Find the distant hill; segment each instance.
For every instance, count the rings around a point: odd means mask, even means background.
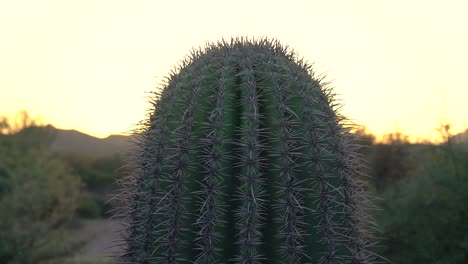
[[[34,139],[34,131],[38,130],[44,130],[44,134],[51,135],[47,137],[50,144],[49,146],[51,151],[63,154],[82,155],[97,157],[110,156],[116,154],[126,154],[132,145],[130,136],[116,135],[112,135],[103,139],[97,138],[75,130],[68,130],[58,129],[50,125],[40,128],[36,127],[25,129],[19,133],[23,134],[23,141]],[[465,132],[453,136],[454,143],[463,143],[468,144],[468,128]]]
[[[55,129],[55,137],[50,145],[51,151],[65,154],[82,155],[88,155],[97,157],[113,155],[120,153],[124,154],[131,145],[129,136],[116,135],[112,135],[106,138],[102,139],[97,138],[75,130],[71,130]]]

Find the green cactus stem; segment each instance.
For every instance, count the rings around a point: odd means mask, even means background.
[[[266,39],[250,40],[241,38],[207,45],[206,49],[193,51],[170,76],[152,101],[153,108],[148,119],[136,133],[138,149],[131,160],[132,174],[125,180],[124,205],[119,215],[128,221],[123,236],[125,251],[119,258],[119,263],[284,263],[291,264],[314,263],[377,263],[378,259],[372,251],[371,231],[373,226],[364,209],[370,206],[364,192],[362,177],[362,162],[357,152],[358,147],[350,133],[352,127],[344,117],[335,111],[338,107],[331,90],[312,72],[311,67],[278,42]]]

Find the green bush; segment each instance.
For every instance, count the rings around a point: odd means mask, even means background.
[[[447,155],[444,147],[427,146],[419,155],[420,160],[417,169],[413,171],[412,175],[384,193],[381,213],[377,217],[384,232],[383,248],[381,253],[395,263],[452,263],[468,263],[468,167],[466,163],[468,159],[468,153],[459,146],[451,149],[453,155]],[[458,161],[466,161],[453,163],[450,156],[456,156]]]
[[[3,182],[3,190],[0,194],[0,263],[35,263],[59,254],[64,254],[68,250],[60,235],[63,228],[72,218],[78,205],[81,182],[79,178],[71,173],[69,167],[61,160],[55,157],[44,150],[33,148],[19,151],[12,146],[4,148],[0,152],[0,169]],[[57,244],[58,246],[50,247],[51,244]]]
[[[385,136],[384,141],[373,145],[372,149],[371,158],[369,159],[371,170],[370,172],[373,177],[376,189],[380,192],[396,183],[402,179],[406,178],[414,167],[414,162],[412,158],[412,149],[414,149],[414,145],[409,144],[408,137],[398,132],[392,133]]]
[[[117,155],[106,157],[102,157],[96,158],[83,156],[69,155],[64,157],[66,161],[72,168],[74,173],[79,175],[84,185],[84,195],[80,201],[80,205],[78,209],[78,215],[82,217],[91,218],[102,217],[109,216],[108,212],[114,209],[115,202],[107,202],[115,188],[114,181],[122,177],[123,172],[119,170],[123,163],[121,156]]]
[[[123,159],[118,155],[97,158],[84,156],[70,155],[63,157],[72,168],[74,172],[80,176],[86,186],[87,189],[96,192],[106,191],[112,188],[112,183],[123,174],[118,169],[123,165]]]
[[[85,191],[86,192],[82,193],[77,211],[78,216],[85,218],[97,218],[102,216],[103,212],[102,205],[99,204],[94,197],[90,193]]]

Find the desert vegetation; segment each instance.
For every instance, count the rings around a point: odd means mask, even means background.
[[[379,205],[381,209],[374,214],[382,230],[382,243],[380,253],[395,263],[468,263],[468,206],[466,202],[468,198],[468,143],[453,143],[449,124],[443,124],[441,132],[442,144],[410,144],[400,140],[374,144],[374,153],[369,156],[371,163],[371,174],[375,184],[375,192],[381,199]]]
[[[112,155],[108,157],[93,157],[92,153],[85,155],[62,154],[51,151],[50,146],[54,140],[57,130],[51,126],[43,125],[23,112],[19,114],[15,121],[10,122],[4,117],[1,122],[0,149],[0,263],[56,263],[61,263],[89,241],[92,235],[76,235],[74,231],[81,226],[83,219],[106,217],[105,212],[112,208],[111,204],[106,203],[113,188],[112,182],[120,176],[116,170],[121,166],[122,162],[118,155]]]

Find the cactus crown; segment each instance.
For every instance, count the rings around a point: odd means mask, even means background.
[[[362,162],[356,152],[358,145],[354,143],[347,120],[335,111],[338,106],[331,90],[312,72],[311,67],[278,42],[266,39],[252,40],[242,39],[210,44],[203,50],[195,50],[170,77],[153,99],[153,108],[148,119],[136,133],[138,149],[132,160],[132,173],[125,181],[125,207],[120,211],[128,223],[123,236],[127,246],[120,259],[120,263],[373,263],[375,256],[369,249],[371,245],[368,218],[362,207],[369,202],[363,194]]]

